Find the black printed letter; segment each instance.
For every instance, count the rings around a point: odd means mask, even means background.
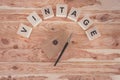
[[[50,13],[49,9],[45,9],[44,12],[45,10],[45,14],[50,14]]]
[[[71,15],[74,15],[76,18],[76,13],[78,12],[74,11]]]
[[[61,11],[62,14],[64,7],[60,7]]]
[[[93,36],[98,33],[97,32],[95,29],[93,32],[92,30],[91,34],[90,32],[91,36]]]
[[[87,20],[84,20],[83,24],[86,25],[88,25],[89,21],[90,20],[85,19]]]

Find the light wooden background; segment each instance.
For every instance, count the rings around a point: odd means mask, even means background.
[[[120,80],[120,0],[0,0],[0,80]],[[63,3],[68,4],[69,9],[72,7],[76,7],[80,8],[81,12],[80,19],[85,15],[87,14],[88,15],[92,18],[94,22],[94,26],[96,26],[100,31],[102,35],[101,37],[95,40],[91,41],[89,41],[83,30],[74,22],[64,18],[59,18],[55,17],[47,20],[45,20],[35,28],[33,28],[33,31],[29,39],[24,38],[16,34],[17,31],[20,23],[23,23],[29,26],[31,26],[31,25],[27,20],[26,18],[31,12],[36,11],[42,18],[42,15],[40,9],[41,7],[49,5],[52,5],[55,14],[55,6],[59,3]],[[43,48],[49,51],[51,50],[47,49],[54,45],[50,43],[53,38],[55,38],[63,32],[64,31],[69,32],[73,31],[73,36],[69,46],[68,47],[57,66],[55,68],[53,65],[57,57],[57,55],[56,55],[50,59],[46,55],[42,49]],[[55,51],[57,52],[60,47],[59,45],[55,50],[53,46],[51,51]],[[61,37],[60,40],[62,40]]]

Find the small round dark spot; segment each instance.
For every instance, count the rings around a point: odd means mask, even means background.
[[[18,49],[18,45],[14,45],[13,47],[14,49]]]
[[[72,44],[77,44],[77,42],[75,41],[71,41]]]
[[[58,41],[57,40],[53,40],[53,44],[56,45],[58,44]]]
[[[53,28],[51,28],[51,30],[56,30]]]
[[[9,75],[8,78],[9,79],[13,78]]]
[[[109,19],[109,15],[107,14],[103,14],[105,15],[101,16],[100,20],[101,18],[101,21],[107,21]]]
[[[13,70],[17,70],[19,68],[17,66],[13,66],[12,68]]]
[[[97,59],[96,55],[94,58],[93,56],[93,59]]]
[[[101,21],[106,21],[107,19],[105,17],[101,17]]]
[[[16,5],[13,3],[9,4],[12,5]]]
[[[76,42],[74,41],[70,41],[74,44]]]
[[[43,49],[42,51],[41,49],[41,53],[44,53]]]
[[[6,39],[2,38],[1,41],[2,43],[6,45],[10,43],[9,42],[8,39]]]
[[[116,46],[120,45],[118,44],[120,43],[116,43]]]

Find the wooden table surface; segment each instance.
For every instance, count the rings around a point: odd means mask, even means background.
[[[0,0],[0,80],[120,80],[120,0]],[[79,20],[85,15],[89,15],[94,22],[94,26],[96,26],[99,30],[101,34],[101,37],[92,41],[89,41],[86,35],[84,30],[82,30],[78,24],[68,19],[64,18],[60,18],[54,17],[50,19],[45,20],[36,27],[34,28],[33,29],[32,33],[29,39],[25,38],[22,37],[16,34],[17,31],[20,24],[23,23],[27,25],[32,27],[32,25],[28,22],[26,18],[31,12],[36,11],[39,15],[39,16],[43,18],[43,17],[40,10],[41,8],[48,5],[52,5],[55,14],[55,6],[59,3],[63,3],[68,4],[68,5],[70,11],[71,7],[75,7],[80,8],[81,12]],[[48,54],[45,52],[58,52],[61,46],[60,45],[60,44],[56,47],[51,44],[52,40],[58,37],[58,35],[62,35],[63,32],[68,33],[72,32],[73,30],[73,35],[69,45],[56,67],[53,66],[53,65],[55,61],[58,56],[58,53],[57,53],[50,58],[47,57]],[[66,39],[62,40],[60,36],[59,39],[60,41],[64,41]]]

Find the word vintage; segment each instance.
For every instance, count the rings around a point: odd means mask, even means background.
[[[68,7],[66,4],[57,4],[56,7],[56,17],[61,17],[66,18],[66,17],[71,20],[76,22],[84,31],[85,29],[85,32],[89,40],[92,40],[97,38],[101,36],[100,32],[98,30],[96,27],[90,28],[90,27],[93,23],[93,21],[88,17],[90,16],[84,16],[81,20],[77,21],[79,17],[80,13],[80,10],[77,8],[72,7],[68,14],[67,15]],[[17,34],[18,34],[24,37],[29,38],[32,31],[32,28],[28,26],[27,26],[24,24],[20,24],[19,28],[17,32]],[[42,19],[35,11],[31,13],[27,18],[27,20],[31,23],[33,27],[35,27],[40,23],[42,22]],[[45,6],[47,7],[42,7],[41,10],[42,14],[44,19],[48,19],[54,17],[54,13],[52,7],[53,6]],[[91,29],[88,29],[89,28]]]

